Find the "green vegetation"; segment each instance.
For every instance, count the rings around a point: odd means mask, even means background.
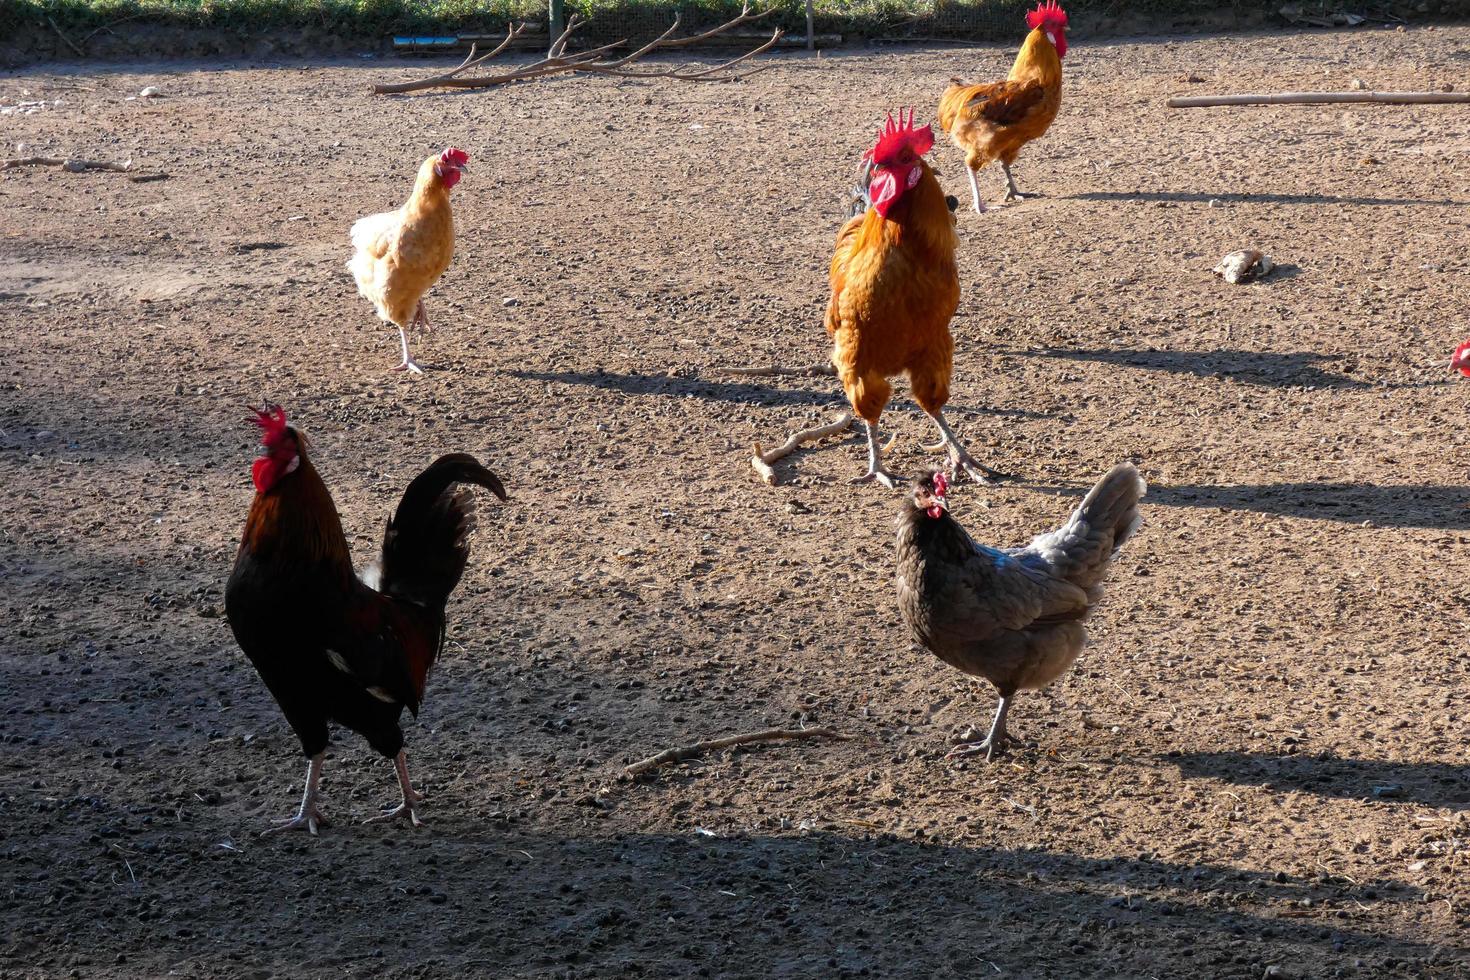
[[[66,34],[86,33],[120,23],[256,32],[313,29],[328,31],[345,38],[375,40],[391,33],[500,32],[510,20],[546,21],[545,0],[0,0],[0,44],[15,27],[27,23],[49,29],[48,20]],[[1035,4],[1026,0],[815,0],[817,31],[869,37],[939,36],[981,39],[1014,39],[1025,9]],[[581,34],[589,39],[642,38],[664,28],[678,9],[690,28],[710,26],[739,12],[740,0],[566,0],[567,13],[578,13],[591,21]],[[1071,14],[1138,15],[1153,11],[1177,17],[1227,15],[1233,11],[1270,11],[1279,6],[1279,0],[1072,0],[1065,4]],[[778,24],[792,33],[805,32],[805,0],[767,0],[774,13],[762,23]],[[1322,0],[1305,0],[1302,7],[1337,6]]]

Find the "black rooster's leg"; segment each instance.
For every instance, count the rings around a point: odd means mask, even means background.
[[[423,374],[422,369],[417,363],[413,361],[409,353],[408,343],[405,331],[401,325],[399,328],[403,360],[401,364],[393,370],[398,371],[407,371],[416,374]]]
[[[363,822],[369,823],[406,816],[415,828],[421,826],[423,821],[418,816],[414,804],[424,799],[423,795],[413,789],[407,768],[405,751],[401,749],[393,761],[395,771],[403,799],[403,803]]]
[[[1040,197],[1039,193],[1034,192],[1023,194],[1018,189],[1008,164],[1002,161],[1001,165],[1007,181],[1008,189],[1006,200],[1024,200],[1029,198]]]
[[[263,832],[262,836],[287,830],[306,829],[315,837],[318,833],[318,828],[329,826],[329,822],[321,812],[317,803],[319,784],[324,764],[324,751],[310,758],[304,794],[298,815],[280,822]]]
[[[956,745],[945,758],[957,758],[984,752],[987,763],[992,761],[997,754],[1004,751],[1009,740],[1006,730],[1005,721],[1009,706],[1014,695],[1004,695],[1000,697],[998,707],[988,736],[981,742]]]
[[[882,462],[882,448],[880,444],[877,426],[873,423],[865,421],[868,438],[869,460],[867,473],[851,482],[856,483],[862,483],[875,480],[890,490],[896,488],[898,478],[883,467]]]
[[[936,451],[941,448],[947,448],[953,464],[962,469],[977,483],[988,483],[994,480],[1007,480],[1008,476],[977,462],[966,450],[945,419],[941,408],[930,415],[941,432],[941,442],[933,446],[923,446],[927,451]]]

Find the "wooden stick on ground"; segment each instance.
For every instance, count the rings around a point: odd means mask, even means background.
[[[733,376],[764,377],[776,376],[803,377],[836,376],[836,368],[830,363],[821,363],[799,368],[789,368],[776,365],[747,367],[727,366],[718,366],[710,369],[715,372]]]
[[[772,450],[763,451],[758,442],[754,444],[751,464],[766,484],[774,486],[778,481],[772,464],[792,453],[805,443],[817,441],[843,432],[852,427],[856,421],[852,412],[846,412],[839,419],[827,424],[800,430],[790,435],[784,443]]]
[[[1172,108],[1182,108],[1251,105],[1284,105],[1352,103],[1407,104],[1435,104],[1470,103],[1470,93],[1456,92],[1363,92],[1294,92],[1271,94],[1249,94],[1209,96],[1175,97],[1169,99],[1167,105]]]
[[[45,166],[60,167],[70,172],[81,172],[87,170],[103,170],[119,172],[128,172],[132,170],[132,160],[120,163],[92,161],[82,159],[34,156],[30,157],[0,159],[0,169],[8,169],[24,166]]]
[[[698,742],[688,746],[668,749],[624,768],[624,776],[633,778],[660,767],[740,745],[770,741],[821,738],[847,740],[851,737],[827,728],[821,727],[806,729],[769,729]]]

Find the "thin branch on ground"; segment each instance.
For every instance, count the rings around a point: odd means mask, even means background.
[[[818,441],[844,432],[850,428],[858,421],[851,412],[847,412],[833,422],[800,430],[790,435],[784,443],[772,450],[764,451],[758,442],[753,445],[754,454],[751,459],[751,464],[766,484],[774,486],[778,481],[772,464],[789,455],[805,443]]]
[[[42,166],[59,167],[70,172],[81,172],[87,170],[102,170],[120,172],[128,172],[132,170],[132,160],[121,163],[70,158],[32,156],[30,157],[0,159],[0,169],[8,169],[25,166]]]
[[[775,365],[743,367],[735,366],[718,366],[710,369],[715,372],[733,376],[762,377],[805,377],[836,376],[836,368],[831,363],[826,362],[799,368],[792,368]]]
[[[475,45],[461,64],[448,72],[413,82],[373,85],[372,94],[402,94],[433,89],[481,89],[558,74],[580,72],[626,78],[664,78],[682,81],[730,81],[743,78],[762,70],[765,66],[737,71],[731,69],[770,49],[782,39],[783,31],[776,29],[769,40],[749,52],[711,67],[699,68],[684,66],[662,70],[640,70],[627,67],[658,50],[680,48],[709,39],[741,25],[767,16],[771,11],[752,13],[747,2],[738,16],[708,31],[685,38],[674,37],[683,20],[677,13],[673,24],[659,36],[621,58],[601,60],[603,55],[626,44],[625,40],[570,54],[566,53],[567,44],[573,33],[587,22],[576,15],[570,17],[564,31],[550,44],[547,57],[531,64],[495,75],[466,77],[463,73],[486,62],[503,51],[524,28],[524,24],[511,29],[506,40],[491,52],[480,56]]]
[[[1399,104],[1435,104],[1470,103],[1470,92],[1388,92],[1359,91],[1355,92],[1294,92],[1271,94],[1248,94],[1208,96],[1172,97],[1166,104],[1172,108],[1214,107],[1219,106],[1362,103]]]
[[[698,742],[688,746],[668,749],[624,768],[624,776],[633,778],[663,766],[683,761],[740,745],[772,741],[823,738],[846,741],[852,737],[827,728],[821,727],[806,729],[769,729]]]

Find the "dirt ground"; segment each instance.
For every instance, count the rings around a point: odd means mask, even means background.
[[[797,454],[769,488],[747,466],[751,444],[840,411],[832,379],[725,378],[719,364],[823,361],[827,262],[845,188],[887,107],[932,108],[950,75],[1000,76],[1011,54],[1002,48],[896,49],[774,58],[776,68],[733,87],[567,79],[480,94],[373,99],[367,84],[421,74],[426,64],[46,66],[0,76],[0,106],[46,103],[0,119],[5,153],[77,155],[165,169],[165,182],[27,168],[0,174],[0,623],[0,976],[1470,977],[1470,698],[1463,555],[1470,540],[1464,421],[1470,383],[1449,377],[1447,354],[1470,330],[1470,117],[1462,106],[1167,110],[1169,93],[1470,84],[1470,27],[1104,42],[1073,39],[1061,117],[1015,168],[1044,198],[960,217],[962,277],[952,421],[981,457],[1019,477],[997,488],[960,485],[953,508],[979,539],[1012,545],[1055,523],[1110,463],[1134,458],[1151,483],[1144,530],[1123,553],[1077,668],[1011,713],[1028,746],[996,765],[942,759],[952,740],[991,713],[994,694],[912,645],[893,602],[891,522],[900,494],[846,483],[864,464],[856,436]],[[295,739],[228,632],[221,596],[252,491],[245,401],[278,400],[307,433],[362,561],[406,482],[438,452],[471,450],[504,476],[512,503],[488,500],[422,717],[407,728],[411,767],[428,794],[424,829],[357,823],[395,799],[390,767],[348,732],[328,756],[323,836],[257,837],[297,804],[304,768]],[[358,297],[343,267],[349,223],[400,202],[418,159],[450,143],[470,150],[472,171],[455,192],[460,254],[429,302],[440,328],[416,346],[426,377],[392,374],[397,341]],[[830,724],[852,740],[772,744],[671,768],[645,783],[618,782],[622,765],[671,745],[778,724]],[[901,472],[941,462],[917,446],[932,435],[901,387],[887,415]],[[1283,265],[1267,283],[1232,288],[1207,271],[1226,250],[1262,247]],[[956,151],[935,151],[947,190],[967,195]]]

